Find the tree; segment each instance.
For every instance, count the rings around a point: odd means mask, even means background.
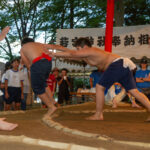
[[[125,25],[141,25],[150,24],[150,1],[148,0],[127,0],[124,2],[125,10],[125,17],[124,15],[125,19],[124,17],[125,23]]]
[[[0,3],[2,3],[1,7],[2,11],[0,14],[1,20],[2,20],[1,25],[1,27],[3,27],[7,25],[9,25],[13,27],[8,36],[6,39],[7,46],[6,48],[6,44],[3,44],[3,46],[0,46],[3,51],[4,51],[6,55],[7,56],[3,58],[7,58],[12,59],[13,57],[12,50],[15,46],[14,44],[15,42],[19,43],[24,37],[30,36],[34,38],[35,39],[38,35],[36,34],[38,30],[43,23],[44,22],[39,21],[40,19],[40,11],[41,11],[45,8],[41,7],[44,2],[45,4],[45,1],[38,0],[34,1],[30,0],[25,1],[23,0],[14,0],[10,1],[4,0]],[[12,45],[13,42],[13,47]],[[39,5],[39,9],[38,7]],[[6,19],[7,17],[7,21]]]
[[[115,6],[114,13],[114,17],[115,23],[114,21],[114,26],[123,26],[124,24],[124,4],[123,0],[115,0]]]

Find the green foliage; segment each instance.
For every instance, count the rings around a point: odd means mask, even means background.
[[[141,25],[150,24],[150,1],[148,0],[126,0],[125,3],[125,24],[128,25]]]
[[[5,39],[5,44],[3,41],[0,45],[0,56],[6,58],[10,57],[10,60],[13,56],[16,45],[19,45],[23,37],[28,36],[32,37],[35,39],[39,37],[43,32],[45,35],[45,43],[55,43],[56,39],[56,29],[75,28],[97,28],[105,26],[106,16],[106,9],[107,1],[101,0],[42,0],[10,0],[12,1],[6,0],[0,0],[0,27],[1,29],[7,26],[11,26],[11,30],[7,36],[7,39]],[[125,0],[124,3],[124,25],[139,25],[150,24],[150,14],[149,16],[150,8],[150,0]],[[121,1],[117,1],[119,7],[119,3]],[[123,17],[123,15],[120,16]],[[114,23],[117,24],[117,22]]]

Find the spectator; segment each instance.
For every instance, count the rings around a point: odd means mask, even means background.
[[[63,104],[64,103],[64,99],[67,105],[68,104],[69,98],[69,91],[70,83],[70,79],[71,78],[67,77],[67,74],[68,70],[64,68],[64,69],[61,70],[61,77],[59,77],[57,78],[59,87],[58,98],[58,104]]]
[[[105,96],[106,101],[108,98],[107,94],[108,95],[111,95],[110,98],[113,104],[112,106],[113,108],[117,108],[117,104],[124,99],[127,94],[132,104],[132,107],[140,108],[140,107],[137,103],[136,105],[135,98],[128,93],[126,93],[125,89],[122,87],[120,83],[114,83],[111,88],[110,88]]]
[[[5,67],[3,75],[2,73],[1,83],[0,87],[3,93],[2,98],[3,98],[4,106],[4,110],[6,108],[5,105],[6,107],[5,101],[6,103],[5,94],[5,79],[6,71],[11,68],[11,63],[10,62],[6,62]]]
[[[54,69],[53,67],[52,73],[55,77],[56,81],[55,88],[54,98],[57,103],[58,101],[58,95],[59,87],[58,83],[59,75],[59,70],[56,66]]]
[[[17,110],[21,109],[20,108],[21,99],[25,98],[23,96],[23,77],[21,73],[18,68],[19,68],[19,60],[17,59],[13,59],[12,64],[11,62],[12,68],[12,69],[7,70],[5,77],[5,90],[6,106],[6,110],[10,110],[10,107],[13,102],[15,102],[15,108],[13,109]]]
[[[25,65],[23,65],[20,69],[21,73],[22,71],[23,79],[23,93],[24,97],[21,101],[21,110],[26,110],[26,104],[28,95],[30,92],[30,87],[29,74],[27,69]]]
[[[47,80],[47,84],[49,87],[52,93],[52,96],[54,96],[56,85],[56,79],[54,75],[55,74],[50,73],[48,79]]]
[[[10,131],[14,129],[18,126],[17,124],[9,123],[3,120],[6,118],[0,118],[0,130],[5,130]],[[6,36],[6,35],[9,31],[10,27],[6,27],[1,31],[0,36],[0,41],[3,40]]]
[[[136,71],[135,78],[136,76],[136,84],[138,89],[150,98],[150,70],[147,69],[148,66],[147,59],[143,57],[141,60],[140,65],[140,70]]]

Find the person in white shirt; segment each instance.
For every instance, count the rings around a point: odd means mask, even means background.
[[[10,62],[6,62],[4,72],[2,74],[1,81],[1,85],[0,86],[1,90],[3,93],[2,98],[3,96],[4,108],[5,111],[5,79],[6,71],[11,68],[11,63]]]
[[[29,75],[28,70],[25,65],[21,64],[20,65],[20,69],[18,69],[22,72],[23,78],[23,87],[24,99],[21,100],[21,110],[26,110],[26,103],[28,95],[30,92],[30,86]]]
[[[5,118],[0,118],[0,130],[3,130],[10,131],[14,129],[18,126],[18,124],[10,123],[9,123],[5,121],[4,122]],[[1,31],[0,36],[0,41],[4,39],[6,36],[6,35],[9,31],[10,27],[6,27]]]
[[[12,61],[12,69],[7,70],[5,77],[5,90],[6,106],[6,110],[10,110],[10,107],[13,102],[15,102],[15,108],[13,109],[18,110],[20,109],[21,98],[22,99],[24,98],[23,91],[23,76],[21,72],[19,70],[19,59],[15,59],[13,60]]]

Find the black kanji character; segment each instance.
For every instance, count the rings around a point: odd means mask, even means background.
[[[67,47],[69,42],[69,38],[67,37],[61,37],[60,40],[60,45],[65,46],[63,47]]]
[[[100,48],[101,47],[105,45],[105,36],[98,36],[97,44]]]
[[[116,46],[115,47],[121,44],[120,36],[114,36],[112,41],[112,45]]]
[[[135,39],[131,34],[130,36],[126,35],[124,39],[124,46],[133,45],[135,45]]]
[[[146,44],[148,44],[149,35],[147,34],[140,34],[139,38],[138,36],[139,41],[137,42],[141,45]]]

